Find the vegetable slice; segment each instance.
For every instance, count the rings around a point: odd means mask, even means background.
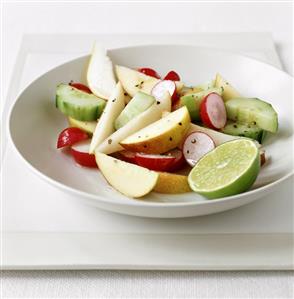
[[[224,103],[220,95],[216,93],[209,93],[201,103],[200,108],[200,114],[202,122],[207,126],[214,129],[220,129],[224,127],[227,119],[226,110]]]
[[[70,146],[80,141],[85,140],[89,138],[88,134],[81,130],[81,129],[73,127],[69,127],[69,128],[64,129],[59,135],[57,143],[57,148],[61,148],[63,147]]]
[[[202,132],[194,132],[189,135],[186,138],[183,145],[183,153],[188,164],[193,167],[201,157],[202,157],[209,152],[215,148],[215,145],[213,139],[208,135]]]
[[[89,154],[88,151],[89,153],[90,140],[86,140],[75,144],[71,147],[71,153],[76,162],[82,166],[96,168],[97,166],[94,154]]]

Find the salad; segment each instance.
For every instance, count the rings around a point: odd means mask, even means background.
[[[75,162],[84,167],[97,168],[109,184],[124,195],[133,198],[138,198],[152,192],[175,194],[189,192],[195,192],[211,199],[234,195],[247,191],[253,184],[266,160],[262,144],[269,134],[275,134],[278,129],[278,116],[271,104],[261,99],[243,96],[226,80],[218,73],[212,81],[194,86],[186,86],[177,72],[172,70],[162,77],[152,68],[142,68],[132,69],[125,66],[113,65],[105,50],[95,45],[91,55],[87,70],[87,84],[78,82],[62,83],[57,86],[56,95],[56,107],[66,116],[69,126],[58,135],[57,148],[69,150]]]

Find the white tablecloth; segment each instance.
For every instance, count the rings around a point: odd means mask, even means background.
[[[278,51],[281,56],[285,70],[292,73],[292,30],[291,21],[293,17],[291,4],[273,3],[237,3],[179,4],[181,3],[143,4],[139,3],[109,4],[11,4],[5,3],[4,8],[4,39],[3,80],[2,85],[6,91],[21,38],[24,33],[84,33],[125,33],[130,32],[134,33],[203,32],[218,32],[267,31],[272,32]],[[116,298],[120,297],[129,298],[139,297],[154,298],[164,297],[175,298],[216,298],[293,298],[293,273],[280,271],[272,272],[201,272],[109,271],[8,271],[2,273],[2,297],[53,298]]]

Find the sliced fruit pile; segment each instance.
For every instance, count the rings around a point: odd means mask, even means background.
[[[265,153],[260,147],[268,132],[276,133],[278,129],[278,119],[276,111],[270,104],[257,98],[245,98],[218,73],[213,81],[190,87],[184,85],[176,71],[169,71],[162,79],[158,72],[151,68],[144,67],[137,70],[118,65],[114,67],[106,51],[95,45],[89,63],[87,73],[87,84],[76,82],[58,85],[56,93],[56,106],[67,118],[70,126],[60,133],[56,148],[69,148],[74,160],[80,165],[87,167],[98,167],[105,178],[115,189],[127,196],[137,198],[145,195],[152,191],[163,193],[181,193],[194,191],[208,198],[218,198],[243,192],[249,189],[256,179],[261,165],[266,162]]]

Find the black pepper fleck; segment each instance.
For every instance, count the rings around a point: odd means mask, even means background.
[[[171,142],[173,140],[171,136],[169,139]]]
[[[187,154],[189,154],[189,150],[187,150]]]
[[[237,125],[235,124],[232,126],[235,128],[237,128]]]
[[[108,139],[108,144],[111,144],[112,143],[112,139]]]
[[[144,145],[144,148],[147,148],[147,145]]]
[[[180,127],[182,124],[180,121],[179,123]]]
[[[194,144],[195,142],[196,144],[196,139],[194,139],[190,142]]]
[[[160,103],[160,101],[157,101],[156,104],[159,105]]]
[[[129,94],[125,92],[124,91],[124,96],[127,96]]]
[[[114,102],[116,101],[116,98],[115,98],[111,101]]]

